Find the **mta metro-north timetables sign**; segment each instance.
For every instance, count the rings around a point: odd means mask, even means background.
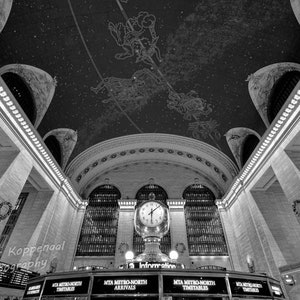
[[[70,278],[56,279],[46,280],[43,295],[70,295],[87,294],[88,292],[90,277],[80,277],[76,278],[72,277]]]
[[[195,276],[163,276],[164,293],[177,293],[184,294],[182,293],[203,294],[227,294],[226,282],[224,277],[217,277]]]

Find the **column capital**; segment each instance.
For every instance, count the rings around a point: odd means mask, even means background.
[[[184,204],[185,206],[186,200],[184,199],[169,199],[168,198],[167,203],[170,209],[184,209]]]
[[[119,199],[118,202],[119,206],[121,210],[134,210],[136,205],[137,201],[136,199]]]

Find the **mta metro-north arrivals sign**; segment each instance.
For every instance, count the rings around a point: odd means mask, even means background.
[[[103,277],[97,276],[94,277],[94,282],[92,292],[94,294],[149,294],[154,294],[158,293],[158,276],[132,276],[107,276]]]

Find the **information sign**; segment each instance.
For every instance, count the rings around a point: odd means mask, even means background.
[[[31,283],[27,285],[26,290],[25,290],[23,298],[36,297],[40,296],[42,290],[43,282],[45,281],[39,281],[37,282]]]
[[[62,295],[87,294],[88,292],[89,285],[90,279],[90,277],[81,277],[77,278],[71,277],[73,278],[55,279],[47,280],[44,288],[43,295]]]
[[[129,276],[94,276],[94,282],[92,292],[94,294],[150,294],[148,293],[154,294],[158,293],[158,276],[133,276],[127,275]]]
[[[194,293],[201,294],[199,293],[206,294],[227,294],[226,282],[224,277],[213,277],[195,276],[191,277],[181,276],[163,276],[163,285],[164,293]]]
[[[19,289],[25,289],[25,287],[29,279],[38,276],[39,274],[26,269],[18,268],[17,269],[15,265],[11,265],[6,263],[0,262],[0,286],[5,287],[9,287]]]
[[[182,268],[182,265],[177,263],[163,262],[132,262],[127,264],[127,268],[130,269],[171,269]]]
[[[232,295],[249,295],[254,296],[252,295],[261,296],[271,296],[271,294],[268,286],[267,281],[261,280],[255,280],[236,278],[229,278],[230,287],[231,289]]]

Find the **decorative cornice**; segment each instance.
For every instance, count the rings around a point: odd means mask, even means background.
[[[73,188],[68,179],[63,173],[40,136],[25,114],[0,76],[0,116],[3,120],[17,137],[18,139],[24,146],[33,158],[47,175],[52,182],[63,192],[70,203],[74,206],[78,208],[85,205],[85,204]]]
[[[229,208],[235,201],[240,193],[251,181],[264,164],[268,162],[270,157],[280,145],[289,130],[299,124],[300,106],[300,80],[283,106],[275,119],[262,137],[260,142],[248,160],[248,164],[243,168],[228,190],[227,194],[223,197],[222,201],[225,208]]]

